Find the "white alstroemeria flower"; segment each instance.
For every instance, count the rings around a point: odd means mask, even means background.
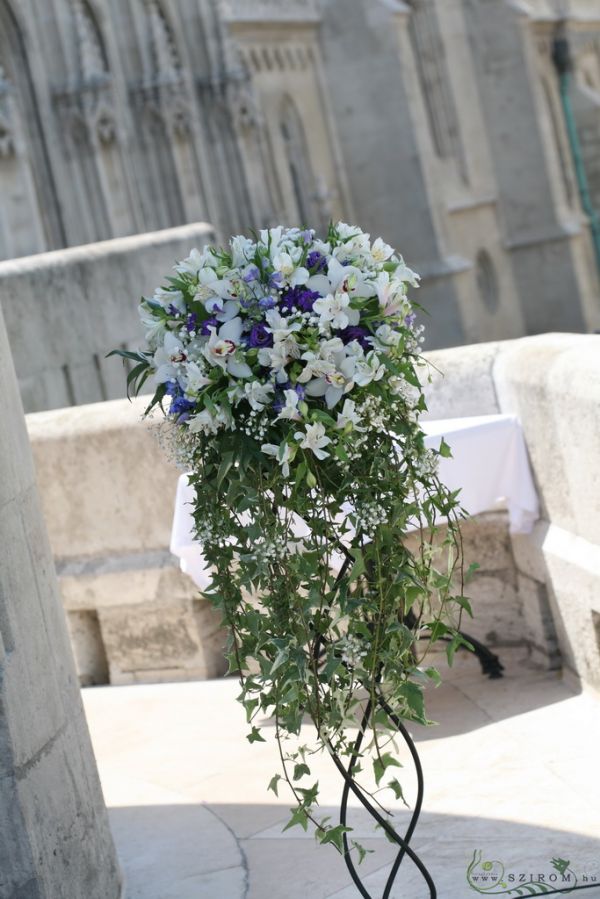
[[[322,379],[328,374],[334,373],[336,370],[335,362],[320,358],[315,353],[307,352],[302,355],[302,359],[306,360],[306,365],[300,374],[297,379],[299,383],[306,383],[315,378]]]
[[[206,375],[205,369],[195,362],[188,362],[185,367],[183,378],[180,376],[180,381],[186,395],[195,395],[204,387],[211,383],[210,379]]]
[[[357,360],[354,373],[354,381],[357,386],[366,386],[374,381],[379,381],[385,375],[385,367],[374,352],[369,352],[363,361]]]
[[[397,347],[401,339],[401,335],[399,331],[386,324],[383,324],[377,328],[375,333],[379,343],[385,347]]]
[[[155,367],[154,378],[157,384],[165,383],[172,380],[176,380],[178,370],[176,366],[187,359],[187,355],[181,342],[172,331],[166,331],[164,338],[163,345],[158,347],[153,358],[153,363]]]
[[[270,368],[277,373],[279,382],[288,380],[285,370],[285,366],[292,360],[299,358],[301,350],[294,336],[291,335],[282,339],[276,340],[273,347],[264,347],[259,350],[258,355],[258,360],[260,365]]]
[[[319,330],[325,331],[332,327],[339,329],[344,329],[351,325],[357,325],[360,320],[360,315],[359,311],[350,308],[350,298],[348,294],[344,292],[338,291],[334,294],[330,294],[325,297],[317,299],[313,306],[313,312],[319,316]]]
[[[374,261],[379,264],[382,264],[388,260],[392,256],[394,252],[393,248],[382,240],[382,238],[377,238],[373,243],[371,247],[371,254]]]
[[[166,331],[166,324],[163,319],[156,318],[143,304],[138,307],[138,312],[144,332],[145,339],[150,346],[154,347],[163,342]]]
[[[242,235],[233,236],[230,243],[232,256],[232,268],[242,268],[254,255],[256,251],[256,244],[249,238]]]
[[[214,434],[228,423],[227,417],[223,410],[217,409],[216,415],[206,408],[199,413],[188,420],[188,427],[190,432],[195,433]]]
[[[400,263],[394,274],[395,278],[408,283],[415,288],[419,288],[421,276],[406,265],[401,256],[400,258]]]
[[[210,248],[206,245],[201,252],[194,248],[188,257],[175,265],[175,270],[180,273],[189,274],[197,276],[200,270],[208,266],[215,267],[219,265],[219,261]]]
[[[286,443],[281,445],[271,444],[263,444],[261,447],[261,451],[267,455],[274,456],[282,467],[282,473],[285,478],[289,477],[290,471],[289,463],[291,456],[291,447]]]
[[[285,389],[284,394],[285,404],[278,415],[276,420],[282,419],[295,420],[301,420],[301,416],[298,410],[299,397],[296,391],[291,389]]]
[[[234,300],[236,296],[236,287],[230,279],[220,279],[214,270],[210,268],[205,268],[200,271],[198,278],[198,287],[194,299],[204,304],[208,312],[222,312],[226,302]]]
[[[161,306],[163,309],[168,310],[172,306],[180,313],[186,312],[186,304],[184,296],[181,291],[170,290],[158,287],[155,291],[151,301]]]
[[[396,315],[404,309],[408,309],[408,301],[405,295],[405,291],[403,282],[395,277],[391,278],[390,273],[386,271],[381,271],[376,280],[376,284],[377,294],[382,312],[384,316]]]
[[[328,371],[322,376],[310,381],[306,385],[305,391],[308,396],[318,397],[323,396],[329,409],[333,408],[340,400],[344,394],[349,392],[354,386],[355,382],[354,377],[358,362],[355,357],[338,357],[338,368]]]
[[[270,383],[263,383],[254,380],[245,383],[244,387],[245,397],[248,401],[252,409],[259,411],[263,411],[265,407],[269,402],[274,392],[274,386]]]
[[[286,252],[276,254],[273,260],[273,265],[276,272],[280,273],[288,284],[293,287],[306,284],[310,276],[309,271],[303,267],[297,267],[296,263],[290,254]]]
[[[288,317],[281,316],[276,309],[271,309],[266,312],[265,318],[268,326],[273,335],[273,339],[275,343],[286,340],[292,333],[300,330],[303,326],[301,322],[290,322]]]
[[[336,425],[336,429],[343,430],[350,424],[354,430],[365,430],[361,426],[362,419],[356,410],[356,405],[354,401],[349,399],[346,399],[341,411],[338,414]]]
[[[366,238],[368,240],[370,236],[368,233],[364,233],[358,226],[350,225],[340,221],[335,226],[335,230],[338,236],[342,240]]]
[[[294,433],[294,438],[299,441],[300,447],[311,450],[316,457],[321,460],[327,458],[330,454],[323,449],[323,448],[331,443],[331,439],[326,434],[325,426],[320,421],[313,424],[306,425],[305,432],[299,431]]]
[[[220,326],[218,331],[214,328],[210,329],[210,338],[203,348],[204,356],[210,364],[219,366],[234,377],[245,378],[252,376],[252,371],[246,363],[237,361],[234,357],[240,346],[242,331],[242,319],[234,318]]]
[[[318,292],[324,296],[331,293],[335,293],[339,290],[349,294],[353,298],[369,298],[376,295],[375,284],[371,274],[351,265],[343,265],[334,257],[329,260],[327,274],[317,274],[310,277],[307,282],[308,288]]]

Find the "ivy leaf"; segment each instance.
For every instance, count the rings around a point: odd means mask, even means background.
[[[373,760],[373,766],[374,774],[377,785],[379,785],[385,772],[388,767],[402,767],[401,763],[390,753],[385,753]]]
[[[260,733],[259,729],[253,726],[250,734],[248,734],[246,738],[250,743],[261,742],[267,742]]]
[[[310,774],[310,768],[304,763],[297,763],[294,768],[293,779],[294,781],[299,780],[304,776]]]
[[[308,822],[308,814],[304,806],[299,806],[295,809],[291,809],[291,817],[290,819],[283,829],[283,832],[295,826],[301,826],[304,831],[307,832]]]
[[[353,830],[354,829],[340,824],[334,827],[328,828],[323,832],[318,832],[319,841],[323,844],[332,843],[340,853],[343,853],[343,840],[344,834]]]
[[[466,611],[468,615],[472,618],[474,617],[472,608],[470,602],[468,598],[464,596],[455,596],[453,599],[458,605]]]
[[[358,855],[358,863],[362,864],[366,856],[374,852],[374,850],[368,850],[355,840],[351,840],[351,845],[356,851]]]
[[[356,547],[349,550],[355,561],[348,576],[348,581],[351,582],[359,578],[364,573],[366,568],[363,554],[361,549]]]
[[[447,444],[443,438],[442,438],[439,449],[439,454],[444,458],[451,458],[452,454],[451,447]]]
[[[404,797],[402,786],[396,778],[393,778],[387,785],[394,793],[396,799],[401,800],[406,807],[409,807]]]
[[[273,791],[276,796],[278,796],[278,784],[281,779],[281,775],[277,774],[271,778],[267,789]]]

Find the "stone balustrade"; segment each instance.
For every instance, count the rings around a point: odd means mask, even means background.
[[[443,350],[427,354],[434,366],[427,388],[430,418],[515,412],[522,420],[544,513],[531,536],[509,536],[506,514],[497,511],[479,516],[464,524],[466,561],[478,561],[481,567],[469,589],[477,615],[467,629],[494,646],[527,645],[533,660],[554,668],[560,664],[589,683],[600,684],[600,492],[594,464],[600,444],[597,410],[600,398],[600,337],[557,334]],[[209,677],[223,672],[222,639],[218,618],[177,566],[168,549],[177,471],[170,466],[147,424],[139,420],[146,400],[141,398],[132,404],[122,400],[28,415],[28,422],[42,498],[81,679],[85,683],[109,680],[114,683]]]

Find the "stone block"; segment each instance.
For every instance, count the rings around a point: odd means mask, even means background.
[[[518,590],[523,614],[524,636],[532,650],[537,652],[538,662],[543,660],[546,668],[555,669],[560,667],[561,659],[557,636],[546,586],[531,578],[519,573],[518,578]]]
[[[511,345],[510,341],[463,346],[460,350],[448,349],[428,351],[425,355],[431,366],[421,371],[421,378],[425,388],[428,410],[423,419],[451,418],[499,413],[499,407],[492,375],[494,361],[499,351]]]
[[[225,641],[220,625],[220,617],[205,599],[164,603],[159,602],[134,605],[125,604],[100,609],[98,613],[110,672],[111,684],[214,678],[225,673],[224,645]]]
[[[107,683],[108,679],[108,665],[97,612],[93,610],[74,610],[67,613],[67,621],[79,682],[83,686],[97,685]]]

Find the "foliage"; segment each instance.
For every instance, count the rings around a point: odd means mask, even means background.
[[[468,603],[462,595],[458,498],[439,482],[436,458],[449,452],[444,443],[438,453],[427,449],[417,417],[426,409],[421,384],[420,329],[406,289],[419,279],[384,242],[340,222],[321,242],[312,231],[270,229],[251,239],[236,236],[227,249],[204,248],[176,266],[176,276],[140,305],[148,348],[133,355],[129,385],[135,393],[151,375],[156,390],[148,411],[160,405],[178,461],[189,471],[196,494],[193,520],[213,577],[208,597],[221,610],[229,631],[229,664],[240,676],[251,742],[264,740],[261,722],[272,715],[283,768],[268,785],[276,794],[284,783],[296,801],[287,827],[315,825],[317,838],[342,850],[347,829],[318,816],[319,785],[311,770],[313,754],[320,750],[348,759],[367,696],[372,700],[367,740],[361,752],[361,765],[371,765],[376,786],[403,800],[392,739],[396,729],[377,700],[381,696],[401,719],[427,723],[422,688],[440,676],[422,663],[432,642],[448,640],[450,658],[461,641],[454,627]],[[314,725],[316,736],[303,743],[307,717]],[[351,841],[361,859],[365,850]]]

